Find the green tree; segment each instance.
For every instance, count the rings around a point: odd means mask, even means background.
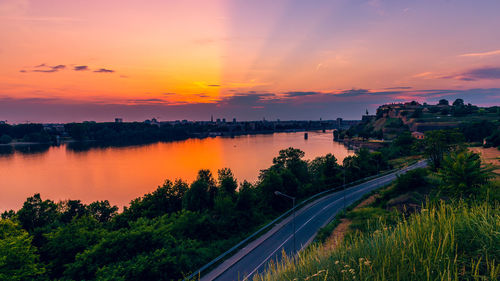
[[[342,173],[341,166],[337,162],[337,160],[333,154],[327,154],[326,156],[318,157],[311,161],[309,165],[309,172],[313,181],[313,186],[318,187],[313,191],[317,192],[321,189],[327,188],[331,188],[335,186],[340,185],[342,181]]]
[[[79,217],[83,216],[87,214],[87,210],[86,205],[82,204],[80,200],[67,200],[57,203],[58,207],[58,212],[61,212],[60,219],[63,223],[68,223],[75,217]]]
[[[212,173],[208,170],[199,170],[197,179],[191,184],[190,189],[186,193],[183,199],[183,207],[188,210],[193,211],[200,211],[210,209],[212,209],[214,205],[215,197],[217,193],[217,189],[215,181],[213,178]]]
[[[463,135],[456,130],[437,130],[426,132],[425,137],[423,143],[425,155],[429,158],[431,166],[435,169],[439,168],[445,154],[458,147],[463,141]]]
[[[307,162],[301,159],[305,156],[305,153],[299,149],[296,149],[292,147],[288,147],[290,148],[280,150],[279,155],[273,159],[273,164],[272,169],[279,170],[287,169],[291,171],[301,182],[307,182],[308,180]]]
[[[464,100],[459,98],[460,99],[456,99],[453,103],[453,106],[458,107],[464,106]]]
[[[449,105],[449,104],[448,100],[444,99],[440,99],[438,103],[438,105]]]
[[[66,266],[74,262],[77,254],[81,253],[85,250],[90,248],[98,242],[104,235],[106,233],[101,224],[95,219],[88,216],[77,218],[67,224],[57,228],[45,235],[47,242],[40,249],[40,251],[44,261],[46,261],[48,274],[50,278],[61,278],[65,270]]]
[[[237,187],[237,181],[234,176],[230,168],[224,168],[218,170],[218,175],[219,189],[222,193],[231,197],[232,198],[234,197]]]
[[[0,140],[0,144],[7,144],[11,142],[12,142],[12,137],[11,137],[8,135],[7,134],[3,134],[2,136],[1,134]]]
[[[88,211],[91,216],[101,223],[105,223],[110,221],[117,214],[118,208],[117,206],[111,206],[108,200],[103,200],[105,201],[95,201],[88,205]]]
[[[0,280],[32,280],[44,273],[45,270],[43,266],[38,262],[39,258],[36,252],[36,248],[31,245],[32,238],[25,230],[21,229],[19,225],[8,219],[0,220]]]
[[[479,188],[493,178],[493,167],[490,165],[483,165],[479,155],[470,151],[463,151],[461,152],[454,152],[443,158],[443,162],[438,174],[443,183],[441,187],[445,193],[458,198],[465,198],[473,196],[479,193]]]
[[[182,208],[182,201],[184,196],[188,189],[187,183],[184,182],[178,178],[173,184],[170,180],[166,180],[162,186],[160,186],[154,191],[145,195],[141,198],[137,198],[131,201],[129,208],[124,209],[123,216],[118,219],[135,220],[141,217],[153,218],[169,213],[180,211]]]
[[[22,208],[18,211],[17,215],[20,222],[23,228],[31,232],[36,228],[45,227],[57,221],[59,214],[57,209],[57,205],[51,200],[42,200],[40,194],[36,194],[32,197],[29,197],[24,203]]]

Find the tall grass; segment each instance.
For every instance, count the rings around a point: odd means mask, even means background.
[[[383,225],[373,232],[352,234],[335,249],[330,249],[322,245],[314,246],[302,253],[294,260],[286,258],[277,264],[272,264],[265,273],[255,276],[253,280],[422,280],[497,280],[500,276],[500,213],[498,207],[486,204],[470,206],[463,204],[448,205],[443,203],[437,206],[425,209],[406,220],[401,221],[391,228]]]

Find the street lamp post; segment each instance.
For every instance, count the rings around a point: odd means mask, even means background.
[[[282,196],[291,199],[293,203],[293,209],[292,207],[293,213],[293,246],[294,250],[293,255],[295,255],[296,251],[296,242],[295,235],[296,231],[295,218],[295,200],[296,198],[283,193],[278,191],[274,191],[275,195],[280,196]]]
[[[346,171],[347,167],[345,166],[344,165],[343,182],[344,180],[343,189],[343,202],[344,208],[343,207],[344,211],[346,207],[346,199],[345,195],[346,191]]]

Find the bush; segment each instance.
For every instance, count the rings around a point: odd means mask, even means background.
[[[1,136],[0,139],[0,144],[7,144],[11,142],[12,142],[12,138],[9,135],[5,134]]]

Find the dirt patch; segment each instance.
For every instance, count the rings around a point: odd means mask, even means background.
[[[325,243],[325,247],[332,249],[336,248],[343,239],[345,235],[348,230],[351,223],[351,220],[345,218],[340,220],[341,222],[332,232],[332,233],[327,239]],[[354,208],[354,210],[367,206],[373,203],[379,197],[377,193],[373,195],[364,200]]]
[[[495,171],[496,174],[500,173],[500,151],[496,148],[471,147],[470,150],[476,153],[480,153],[481,157],[484,162],[492,164],[498,168]]]
[[[352,222],[348,219],[343,218],[345,219],[341,219],[341,223],[334,229],[332,233],[327,239],[324,245],[325,245],[326,248],[332,249],[336,248],[343,239],[351,223]]]
[[[353,209],[356,209],[361,208],[370,205],[375,202],[375,200],[380,196],[377,194],[375,194],[371,196],[364,200]]]

